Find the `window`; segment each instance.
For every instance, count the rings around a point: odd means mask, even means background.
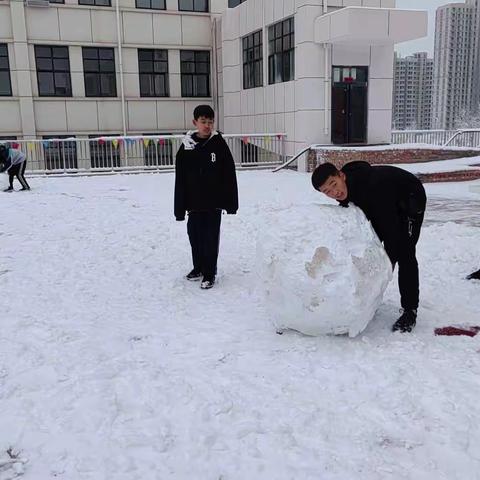
[[[95,140],[89,140],[90,152],[91,168],[109,169],[117,167],[120,167],[121,163],[120,158],[120,144],[115,145],[106,137],[105,139]],[[98,138],[98,135],[90,135],[89,138]]]
[[[207,51],[190,51],[184,50],[180,52],[181,68],[181,89],[183,97],[210,97],[210,53]]]
[[[179,10],[182,11],[208,12],[209,11],[208,4],[208,0],[179,0],[178,5]]]
[[[294,20],[293,17],[282,21],[269,27],[268,31],[269,51],[269,84],[290,81],[294,79]]]
[[[233,8],[237,6],[246,1],[247,0],[228,0],[228,6],[229,8]]]
[[[138,52],[140,91],[141,97],[165,97],[169,96],[168,63],[168,50],[139,49]]]
[[[78,0],[78,4],[81,5],[100,6],[111,6],[111,0]]]
[[[146,9],[165,10],[166,8],[166,0],[136,0],[136,8],[142,9]]]
[[[63,0],[49,0],[49,3],[59,4],[63,4],[66,2]]]
[[[155,167],[160,166],[174,166],[174,153],[171,139],[152,139],[144,149],[144,158],[145,166],[151,166]],[[168,133],[161,133],[160,135],[171,135]],[[155,134],[149,133],[144,135],[150,136]]]
[[[0,44],[0,96],[12,96],[11,86],[10,73],[8,51],[7,44]]]
[[[49,96],[72,97],[69,57],[69,52],[68,47],[56,46],[43,46],[35,45],[35,53],[37,73],[38,91],[40,96]]]
[[[78,169],[77,154],[76,140],[64,141],[50,141],[50,139],[58,139],[71,138],[71,136],[44,136],[43,149],[44,153],[45,167],[48,170]]]
[[[251,34],[243,38],[243,88],[246,89],[263,86],[263,54],[262,50],[263,46],[262,37],[262,30]]]
[[[114,52],[113,48],[82,47],[84,72],[85,92],[87,97],[113,97],[117,96]]]

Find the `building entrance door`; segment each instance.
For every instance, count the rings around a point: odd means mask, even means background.
[[[332,115],[331,119],[332,129],[332,143],[337,144],[347,144],[356,143],[361,144],[367,142],[367,124],[368,104],[367,100],[368,86],[368,67],[354,67],[334,66],[332,74]]]

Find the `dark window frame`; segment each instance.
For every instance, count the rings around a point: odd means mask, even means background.
[[[181,91],[182,97],[191,98],[209,98],[211,94],[210,84],[211,80],[211,65],[210,50],[180,50],[180,57],[181,85]],[[205,90],[200,91],[202,87],[198,84],[200,79],[204,79]],[[200,58],[205,55],[206,55],[207,60],[205,61]],[[185,58],[189,55],[193,60]]]
[[[206,13],[210,12],[210,4],[209,0],[178,0],[178,10],[181,11],[197,12],[202,13]],[[205,2],[205,8],[203,9],[196,6],[201,2]],[[187,7],[186,8],[183,4],[186,2],[191,2],[192,6],[191,8]]]
[[[89,141],[90,161],[92,169],[112,169],[121,167],[121,146],[119,142],[115,148],[112,141],[108,136],[103,136],[96,134],[94,135],[89,135]],[[110,134],[110,136],[116,137],[121,135],[114,135]],[[100,143],[101,141],[100,136],[102,138],[104,143]]]
[[[82,54],[84,75],[85,93],[85,97],[117,97],[116,71],[115,56],[115,51],[113,47],[82,47]],[[112,90],[104,89],[103,79],[110,79]],[[95,87],[95,92],[89,88],[89,79],[94,79],[93,84]],[[111,58],[100,58],[107,53],[111,54]],[[96,50],[96,59],[94,54]]]
[[[10,68],[8,48],[8,44],[3,42],[0,46],[0,77],[4,77],[4,79],[8,79],[8,89],[5,89],[3,94],[1,89],[0,91],[0,96],[12,96],[12,86]],[[2,67],[4,61],[6,65]],[[2,52],[3,49],[3,54]],[[6,71],[6,76],[5,74]]]
[[[142,9],[161,10],[166,10],[166,0],[135,0],[135,4],[137,9]],[[163,2],[162,5],[164,6],[155,7],[153,6],[153,2]],[[149,6],[145,6],[140,4],[142,3],[149,4]]]
[[[91,6],[111,7],[112,6],[111,1],[112,0],[78,0],[78,5]]]
[[[295,26],[294,17],[290,17],[268,27],[268,46],[269,50],[268,63],[268,81],[269,85],[279,83],[295,80]]]
[[[34,45],[37,79],[38,95],[42,97],[72,97],[72,89],[70,65],[69,54],[69,46],[44,45]],[[57,79],[59,75],[66,75],[66,81],[65,92],[59,91],[60,86],[57,86]],[[53,91],[46,91],[42,84],[41,76],[49,78],[53,87]],[[66,62],[66,67],[61,67],[55,64],[61,61]],[[47,67],[40,64],[50,62],[51,66]],[[60,50],[65,54],[58,56]],[[50,53],[45,55],[45,51]]]
[[[242,40],[243,75],[243,89],[249,89],[263,86],[263,30],[259,30],[246,36]]]
[[[164,49],[138,49],[137,53],[138,59],[140,95],[142,97],[170,97],[169,82],[168,50]],[[161,55],[165,57],[164,59],[155,57]],[[163,90],[161,87],[160,79],[162,79],[163,85]],[[146,59],[147,56],[151,56],[151,59]],[[146,83],[148,83],[148,88],[146,88]]]
[[[42,136],[43,140],[42,144],[44,155],[45,166],[46,170],[62,170],[66,169],[73,170],[78,170],[78,162],[77,143],[74,136],[70,135],[58,135],[54,136],[48,135],[50,136]],[[72,140],[64,142],[57,142],[51,139],[68,139],[72,138]]]
[[[170,166],[174,166],[174,161],[175,153],[172,139],[158,139],[158,141],[151,138],[149,144],[144,149],[144,165],[150,167]],[[147,133],[143,136],[156,136],[154,135],[162,136],[171,135],[171,133]]]

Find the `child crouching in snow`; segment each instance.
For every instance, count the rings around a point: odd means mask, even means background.
[[[0,173],[7,172],[9,176],[9,187],[3,191],[8,192],[13,191],[13,182],[15,175],[22,186],[21,190],[31,190],[24,176],[27,160],[25,154],[19,150],[9,148],[4,145],[0,145]]]

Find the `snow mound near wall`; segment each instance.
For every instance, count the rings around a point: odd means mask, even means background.
[[[392,276],[391,263],[382,245],[362,211],[356,207],[342,208],[338,206],[309,204],[266,212],[263,231],[257,237],[257,254],[260,289],[264,292],[267,308],[277,329],[293,329],[308,335],[345,334],[354,337],[364,330],[373,317],[382,300],[383,294]]]

